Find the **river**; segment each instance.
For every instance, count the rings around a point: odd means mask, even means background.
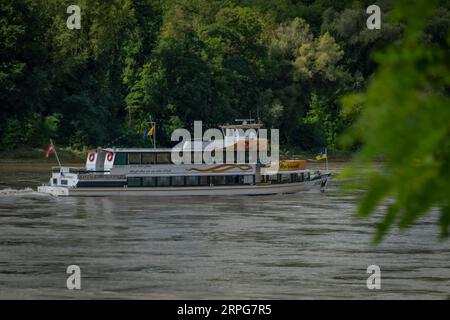
[[[447,299],[450,295],[450,241],[439,242],[436,228],[437,212],[420,219],[413,228],[401,233],[396,227],[380,246],[373,246],[369,243],[374,225],[379,218],[381,211],[369,220],[354,219],[355,193],[341,194],[339,181],[332,180],[326,193],[315,192],[278,196],[240,197],[141,198],[137,197],[59,198],[34,193],[36,186],[48,180],[50,164],[0,162],[0,299],[101,298],[174,299],[248,299]],[[67,290],[66,285],[66,267],[77,264],[81,270],[81,290]],[[369,290],[366,285],[368,265],[378,265],[381,271],[381,289]],[[347,164],[332,164],[331,169],[338,171]]]

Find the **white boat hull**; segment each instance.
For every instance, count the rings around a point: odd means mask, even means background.
[[[245,185],[235,186],[187,187],[162,187],[164,188],[152,187],[146,188],[146,187],[102,188],[75,188],[55,186],[40,186],[37,191],[43,193],[50,194],[54,196],[219,196],[242,195],[258,195],[281,194],[295,193],[314,189],[319,190],[323,190],[326,185],[327,178],[297,183],[273,184]]]

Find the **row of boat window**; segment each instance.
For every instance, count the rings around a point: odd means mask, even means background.
[[[281,174],[262,176],[261,181],[261,182],[266,183],[291,183],[309,181],[310,179],[310,173],[308,172],[306,173],[282,174]]]
[[[233,185],[254,184],[254,175],[229,175],[225,176],[189,176],[145,177],[127,177],[127,187],[134,187],[179,186],[199,186],[222,185]]]
[[[255,184],[255,175],[223,175],[221,176],[172,176],[150,177],[127,177],[127,183],[128,187],[152,187],[175,186],[187,186],[234,185]],[[310,173],[300,173],[298,174],[279,174],[261,177],[261,182],[273,184],[301,182],[310,180]]]
[[[114,165],[123,165],[154,164],[171,164],[171,152],[161,152],[131,153],[126,153],[122,152],[120,153],[116,153],[114,161]],[[255,162],[246,151],[242,159],[238,159],[238,155],[236,151],[234,153],[233,161],[227,161],[225,152],[223,162],[226,163],[250,163],[249,159],[254,161],[251,162]],[[194,163],[194,153],[192,151],[190,160],[191,159],[190,163]],[[206,163],[203,159],[201,163]],[[183,156],[180,152],[180,157]],[[196,164],[201,162],[195,162]],[[211,155],[214,156],[214,154]]]

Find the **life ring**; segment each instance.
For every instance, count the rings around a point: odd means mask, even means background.
[[[90,153],[88,157],[88,158],[90,162],[94,161],[95,157],[95,153]]]
[[[107,156],[107,160],[110,161],[112,161],[113,157],[113,153],[112,152],[108,152]]]

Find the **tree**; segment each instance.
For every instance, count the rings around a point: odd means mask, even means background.
[[[129,145],[138,144],[149,116],[158,122],[158,142],[167,144],[171,128],[178,125],[190,127],[194,120],[202,120],[210,126],[247,116],[259,117],[267,127],[283,128],[280,143],[306,149],[335,145],[336,136],[356,119],[357,113],[342,118],[339,98],[351,90],[361,90],[365,88],[377,65],[372,56],[372,52],[390,43],[401,41],[403,21],[388,21],[392,0],[377,0],[383,11],[382,31],[365,29],[366,7],[372,1],[290,0],[272,1],[222,0],[169,0],[165,1],[143,0],[78,0],[81,9],[81,29],[67,29],[67,3],[60,0],[35,1],[34,0],[0,1],[0,140],[2,149],[28,145],[37,146],[39,139],[33,141],[27,133],[15,134],[11,131],[18,126],[22,129],[40,127],[47,117],[58,113],[57,144],[80,148],[104,145],[120,136],[127,139],[118,142]],[[434,46],[446,45],[449,16],[448,5],[440,0],[440,8],[425,28],[424,43]]]
[[[389,199],[384,217],[377,226],[374,241],[379,243],[394,222],[402,229],[409,227],[418,217],[427,213],[433,208],[438,208],[440,212],[440,234],[442,238],[448,237],[450,220],[450,205],[449,201],[450,187],[450,103],[448,91],[450,85],[449,54],[448,47],[450,39],[447,26],[446,44],[430,45],[424,32],[433,16],[439,9],[436,1],[419,0],[414,2],[399,1],[392,13],[392,17],[405,24],[405,33],[401,43],[394,45],[376,55],[376,60],[379,66],[365,93],[350,95],[343,100],[347,111],[351,113],[355,108],[359,108],[361,115],[349,132],[343,138],[343,143],[347,145],[357,142],[363,144],[357,155],[358,161],[369,161],[381,156],[385,161],[384,171],[370,169],[366,174],[367,190],[359,203],[358,214],[364,217],[371,215],[379,205]]]
[[[48,61],[48,49],[44,44],[46,39],[44,33],[49,24],[45,10],[36,2],[25,0],[0,2],[0,124],[0,136],[2,133],[2,129],[8,127],[8,118],[22,120],[34,112],[45,112],[49,92],[51,88]]]
[[[269,37],[269,59],[266,71],[268,91],[273,100],[265,102],[263,112],[271,117],[275,108],[278,110],[282,109],[281,116],[277,117],[278,126],[284,128],[282,142],[294,145],[298,145],[305,149],[326,145],[334,146],[336,134],[341,130],[340,123],[339,106],[336,102],[339,95],[345,92],[351,79],[348,73],[342,67],[341,62],[345,53],[328,32],[316,37],[312,33],[308,24],[303,19],[295,18],[290,22],[281,24]]]
[[[176,123],[190,128],[195,120],[202,120],[210,127],[253,112],[255,116],[259,99],[259,92],[261,67],[266,56],[266,50],[261,41],[262,29],[262,18],[247,8],[236,7],[230,8],[213,7],[214,3],[208,3],[206,11],[201,11],[205,3],[201,2],[175,4],[169,9],[157,46],[142,68],[126,99],[132,125],[136,131],[142,130],[145,119],[150,115],[157,119],[161,133],[158,140],[169,143],[170,131]],[[214,17],[202,17],[209,12],[214,12]]]

